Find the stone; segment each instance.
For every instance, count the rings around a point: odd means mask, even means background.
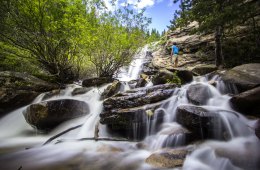
[[[258,119],[255,124],[254,127],[255,131],[255,135],[260,139],[260,119]]]
[[[101,95],[101,98],[102,100],[112,96],[119,92],[120,91],[121,83],[120,81],[116,80],[114,81],[113,82],[113,83],[107,87]]]
[[[152,79],[152,82],[154,85],[165,84],[171,81],[174,77],[173,73],[172,72],[165,69],[161,69]]]
[[[164,85],[159,85],[151,87],[140,88],[129,90],[125,92],[117,94],[107,99],[103,102],[103,110],[100,116],[100,124],[106,124],[111,133],[115,133],[121,136],[126,137],[130,139],[142,139],[147,135],[148,120],[154,121],[157,128],[161,123],[164,116],[164,112],[155,110],[168,101],[164,100],[172,96],[174,89],[177,85],[169,84]]]
[[[189,83],[193,81],[193,74],[190,70],[182,68],[168,68],[166,69],[176,74],[181,81],[181,84],[184,84]]]
[[[197,65],[192,69],[190,70],[194,73],[196,74],[194,75],[203,75],[213,72],[217,70],[217,67],[215,65],[211,64],[199,64],[201,65]]]
[[[156,152],[149,156],[145,161],[147,163],[157,168],[172,168],[181,167],[183,164],[187,154],[188,154],[188,151],[184,149],[165,149]]]
[[[25,119],[30,125],[38,130],[43,131],[47,131],[51,130],[57,126],[65,121],[83,116],[89,113],[89,108],[88,106],[85,102],[76,100],[68,99],[61,99],[63,100],[58,100],[44,101],[40,103],[33,104],[29,106],[24,110],[23,114],[25,118]]]
[[[187,92],[187,97],[190,102],[196,105],[205,105],[207,102],[213,95],[208,86],[200,83],[196,83],[198,84],[192,84],[188,87]]]
[[[135,88],[144,87],[146,87],[144,86],[148,83],[146,79],[142,78],[141,78],[139,79],[138,79],[137,83],[135,87]]]
[[[95,78],[90,78],[83,80],[82,85],[84,87],[100,86],[105,84],[110,83],[114,80],[113,79],[108,77],[93,77]]]
[[[0,74],[0,115],[3,115],[13,110],[26,105],[30,103],[41,93],[49,91],[60,88],[57,84],[50,83],[37,78],[26,73],[13,72],[9,71],[2,71]]]
[[[197,139],[224,139],[225,137],[224,135],[226,130],[222,123],[221,119],[217,111],[215,112],[207,110],[201,107],[190,105],[182,105],[177,108],[176,115],[176,122],[184,126],[185,127],[193,133]],[[220,134],[218,133],[221,132]]]
[[[228,83],[234,84],[237,88],[239,92],[243,92],[254,88],[260,85],[260,63],[252,63],[250,64],[246,64],[235,67],[227,71],[223,74],[222,75],[223,80]]]
[[[81,87],[79,88],[75,88],[72,92],[71,94],[74,95],[72,96],[84,94],[90,91],[91,89],[92,91],[92,88]]]
[[[230,100],[231,105],[233,109],[239,112],[249,115],[253,115],[260,116],[260,87],[259,87],[252,89],[239,94],[232,97]]]

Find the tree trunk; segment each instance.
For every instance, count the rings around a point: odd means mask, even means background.
[[[223,65],[224,57],[223,59],[222,48],[222,42],[223,28],[222,26],[218,26],[216,27],[215,38],[215,54],[216,60],[215,58],[216,66],[218,67],[222,67]]]

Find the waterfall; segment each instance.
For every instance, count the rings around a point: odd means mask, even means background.
[[[246,169],[258,169],[260,153],[260,141],[255,137],[253,129],[249,128],[254,122],[234,110],[230,106],[229,101],[230,97],[229,93],[238,93],[234,86],[224,83],[218,75],[210,79],[203,76],[201,77],[195,77],[193,82],[176,88],[171,97],[159,108],[154,112],[163,112],[165,116],[161,125],[159,128],[155,128],[156,122],[148,117],[142,117],[148,126],[146,126],[146,138],[142,141],[136,142],[94,141],[84,141],[84,138],[94,137],[95,130],[95,126],[99,126],[99,137],[111,137],[105,125],[98,124],[103,102],[100,99],[101,94],[108,85],[108,84],[101,87],[93,87],[88,93],[73,96],[72,91],[81,86],[75,85],[69,85],[58,94],[45,99],[45,93],[38,96],[32,103],[38,103],[42,101],[48,101],[60,99],[74,99],[85,102],[89,105],[89,114],[83,117],[64,122],[49,133],[43,134],[34,130],[24,119],[22,112],[27,106],[22,107],[8,114],[4,117],[0,119],[0,160],[1,168],[6,170],[19,168],[32,170],[35,169],[87,169],[91,170],[110,169],[153,170],[155,168],[145,163],[145,159],[155,151],[165,148],[172,148],[185,147],[192,152],[187,157],[182,168],[184,170],[240,170],[239,166]],[[187,143],[191,134],[189,130],[185,127],[177,122],[177,111],[180,106],[195,106],[187,97],[188,89],[194,85],[202,85],[209,89],[210,96],[204,104],[196,106],[211,112],[217,114],[218,118],[213,125],[215,132],[210,139],[201,140],[201,143]],[[129,67],[122,68],[116,78],[123,82],[120,91],[125,91],[130,89],[128,81],[137,79],[142,69],[142,66],[146,59],[146,52],[149,46],[145,46],[134,58]],[[51,137],[69,128],[81,124],[81,128],[76,129],[57,138],[47,145],[42,146],[42,144]],[[251,158],[249,164],[238,159],[245,155]],[[138,126],[137,122],[134,126],[134,135],[138,137]],[[216,81],[215,87],[209,81]],[[55,144],[61,140],[65,141],[63,143]],[[147,87],[152,86],[152,83],[147,83]],[[218,129],[224,129],[224,133]]]

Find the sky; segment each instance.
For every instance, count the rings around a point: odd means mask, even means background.
[[[138,11],[138,9],[146,8],[145,15],[146,16],[150,18],[152,18],[152,22],[149,27],[150,31],[153,28],[155,28],[161,33],[164,29],[167,30],[167,26],[171,25],[170,24],[170,21],[173,17],[174,11],[179,8],[179,5],[177,4],[173,4],[173,0],[116,0],[116,3],[121,6],[125,3],[132,4],[130,5],[135,5],[135,7]],[[111,0],[105,0],[106,3],[108,8],[109,8],[109,3],[107,3]]]

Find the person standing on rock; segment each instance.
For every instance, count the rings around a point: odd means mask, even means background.
[[[171,63],[173,63],[173,57],[174,59],[174,67],[177,67],[178,65],[178,58],[179,48],[177,47],[175,42],[174,41],[171,51]]]

